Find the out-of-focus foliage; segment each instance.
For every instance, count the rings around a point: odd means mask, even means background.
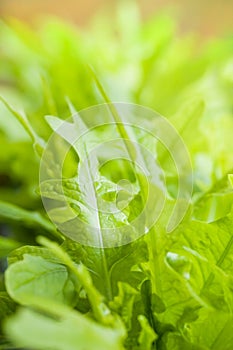
[[[56,20],[48,20],[35,31],[18,22],[0,23],[0,84],[3,101],[0,105],[0,219],[2,236],[0,242],[0,258],[8,256],[8,266],[0,281],[0,309],[1,321],[6,319],[0,348],[10,348],[10,343],[32,349],[108,349],[208,350],[229,350],[233,349],[232,310],[233,305],[232,278],[233,253],[232,248],[232,185],[233,153],[232,133],[233,129],[233,40],[231,36],[203,44],[201,38],[178,36],[172,19],[164,14],[143,24],[135,7],[127,5],[120,8],[114,23],[105,17],[98,17],[89,30],[84,32]],[[47,219],[38,192],[39,160],[45,143],[52,132],[52,118],[45,120],[44,115],[55,115],[62,119],[69,117],[68,98],[77,110],[105,101],[96,86],[88,68],[91,64],[112,101],[131,102],[148,106],[168,118],[182,137],[190,153],[194,174],[194,188],[190,213],[175,231],[168,235],[162,224],[139,241],[120,247],[106,250],[86,247],[64,238]],[[177,189],[174,166],[159,147],[156,152],[168,180],[171,203]],[[133,208],[141,205],[138,194],[143,189],[137,188],[129,208],[134,216]],[[110,182],[111,173],[106,181],[100,178],[99,188],[110,188],[114,193],[114,181]],[[69,191],[68,198],[73,203],[83,200],[82,193]],[[71,156],[67,165],[69,169],[78,161]],[[36,237],[41,234],[55,240],[40,239],[38,247]],[[14,314],[16,303],[24,307],[8,319],[9,314]],[[116,217],[114,223],[119,226],[122,217]],[[2,258],[2,271],[6,266],[6,260]]]

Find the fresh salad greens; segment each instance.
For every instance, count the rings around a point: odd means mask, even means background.
[[[0,22],[0,84],[1,90],[0,113],[0,268],[0,349],[102,350],[106,349],[121,350],[233,350],[233,144],[232,140],[233,122],[233,37],[229,36],[206,43],[191,35],[178,35],[173,19],[162,15],[144,22],[140,20],[136,7],[120,7],[114,23],[99,15],[88,31],[83,31],[54,19],[48,20],[33,30],[16,21]],[[160,163],[166,178],[166,203],[157,223],[143,236],[129,243],[106,248],[85,245],[65,236],[49,219],[41,201],[41,194],[50,200],[61,201],[60,186],[56,182],[39,187],[40,161],[49,138],[60,123],[76,111],[111,100],[144,105],[163,115],[177,130],[188,150],[193,170],[189,178],[193,185],[191,203],[181,223],[171,232],[167,232],[166,225],[177,197],[178,183],[176,166],[164,146],[141,134],[135,135]],[[101,199],[110,208],[117,197],[119,214],[102,217],[100,226],[110,225],[119,232],[124,225],[131,228],[133,221],[143,209],[145,202],[144,181],[138,172],[123,161],[105,163],[93,185],[97,201]],[[88,148],[78,142],[74,149],[70,149],[65,158],[62,185],[67,202],[81,219],[89,223],[92,219],[86,202],[88,194],[77,171]],[[49,159],[49,169],[56,169],[64,145],[54,140],[55,153]],[[109,138],[109,128],[99,128],[88,142],[92,144]],[[68,221],[66,207],[54,208],[53,216],[62,224]],[[122,137],[131,137],[123,126],[114,130]],[[76,125],[83,128],[82,112]],[[169,144],[175,149],[175,140],[171,139]],[[159,189],[154,186],[155,196]],[[139,122],[143,123],[143,114]]]

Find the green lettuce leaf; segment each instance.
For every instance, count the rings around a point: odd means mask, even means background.
[[[122,343],[123,333],[120,328],[109,328],[99,324],[86,317],[81,314],[58,303],[35,298],[33,303],[40,312],[28,309],[21,309],[13,317],[9,319],[5,325],[6,332],[10,337],[14,343],[26,348],[43,349],[48,348],[60,350],[67,349],[85,349],[87,348],[91,350],[103,349],[124,350]]]
[[[74,305],[76,304],[76,289],[72,281],[66,268],[61,264],[48,261],[40,256],[32,256],[24,253],[24,259],[13,264],[9,267],[6,273],[6,282],[7,290],[12,299],[23,305],[28,305],[28,298],[34,296],[42,297],[57,301],[65,304]]]

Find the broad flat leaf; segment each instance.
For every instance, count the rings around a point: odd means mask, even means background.
[[[90,274],[86,267],[82,264],[75,264],[70,257],[57,243],[49,241],[49,240],[43,237],[39,237],[38,240],[41,244],[50,249],[52,253],[56,255],[72,274],[75,285],[82,285],[88,297],[93,310],[94,317],[102,323],[106,325],[110,325],[114,324],[116,320],[107,306],[104,302],[104,298],[94,285]]]
[[[33,310],[21,309],[16,315],[9,319],[5,325],[6,332],[11,340],[16,344],[26,348],[32,348],[40,350],[47,348],[55,350],[62,350],[67,349],[74,350],[78,349],[83,350],[87,349],[92,350],[101,350],[105,349],[124,350],[122,343],[123,333],[121,328],[110,328],[100,325],[83,315],[77,312],[67,308],[63,305],[58,304],[41,299],[34,299],[35,306],[45,312],[44,315]]]
[[[7,290],[12,299],[23,305],[28,305],[28,299],[32,296],[44,297],[52,300],[56,300],[68,304],[75,304],[76,298],[76,291],[73,283],[65,266],[64,265],[49,261],[39,256],[35,256],[24,254],[24,259],[13,264],[9,267],[6,273],[6,284]]]
[[[186,327],[185,336],[191,340],[195,345],[202,344],[204,349],[219,350],[228,350],[232,349],[233,343],[233,333],[232,315],[225,314],[220,311],[214,311],[210,313],[206,313],[205,310],[201,310],[199,319],[192,323],[186,323]]]
[[[111,280],[111,287],[113,296],[118,295],[118,281],[129,283],[131,287],[137,289],[145,275],[139,266],[148,259],[148,251],[147,246],[143,239],[141,239],[130,244],[105,250],[106,262],[108,267],[110,282]],[[101,257],[101,253],[98,248],[90,247],[83,247],[78,243],[67,239],[62,245],[63,248],[76,263],[82,262],[89,270],[95,285],[105,296],[107,293],[106,289],[108,288],[103,271]]]

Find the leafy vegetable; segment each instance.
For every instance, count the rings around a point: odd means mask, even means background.
[[[29,347],[34,346],[38,349],[50,348],[63,349],[67,348],[72,349],[77,349],[77,343],[80,349],[96,349],[111,348],[115,350],[123,349],[121,342],[122,335],[120,331],[121,330],[108,328],[96,323],[81,315],[76,311],[67,308],[59,304],[46,302],[42,299],[40,304],[37,300],[37,306],[41,312],[43,310],[46,312],[47,316],[32,310],[20,310],[16,315],[14,319],[8,321],[6,325],[6,330],[19,345]],[[29,334],[25,338],[24,334]],[[28,332],[30,329],[30,335]]]
[[[36,32],[15,21],[0,24],[1,46],[0,84],[2,93],[0,108],[0,191],[0,266],[1,270],[0,289],[0,348],[50,349],[57,350],[77,349],[152,350],[229,350],[233,348],[232,326],[233,292],[232,284],[233,246],[232,129],[233,125],[232,82],[233,63],[232,37],[220,38],[199,48],[197,39],[176,36],[174,21],[165,15],[143,22],[139,19],[136,7],[131,4],[128,9],[121,5],[114,23],[100,17],[93,24],[89,31],[84,32],[56,20],[46,21]],[[166,119],[151,111],[136,115],[137,121],[132,129],[125,122],[132,110],[110,101],[120,101],[146,105],[164,115]],[[136,127],[145,125],[152,133],[163,125],[161,119],[174,133],[168,133],[165,145],[146,131]],[[112,148],[104,143],[117,139],[121,140],[113,146],[128,159],[113,160]],[[148,225],[148,216],[156,214],[156,206],[163,200],[161,214],[153,225]],[[83,108],[105,103],[95,108],[99,113],[86,116]],[[143,211],[149,193],[149,201],[139,226],[133,222]],[[187,166],[183,168],[183,157],[180,153],[180,145],[184,146],[188,161]],[[150,176],[146,177],[134,163],[137,159]],[[101,157],[92,151],[102,146]],[[42,175],[40,189],[38,184],[40,170]],[[189,199],[187,190],[194,187]],[[148,115],[157,115],[156,121]],[[42,206],[41,195],[47,210]],[[27,113],[21,112],[23,106]]]

